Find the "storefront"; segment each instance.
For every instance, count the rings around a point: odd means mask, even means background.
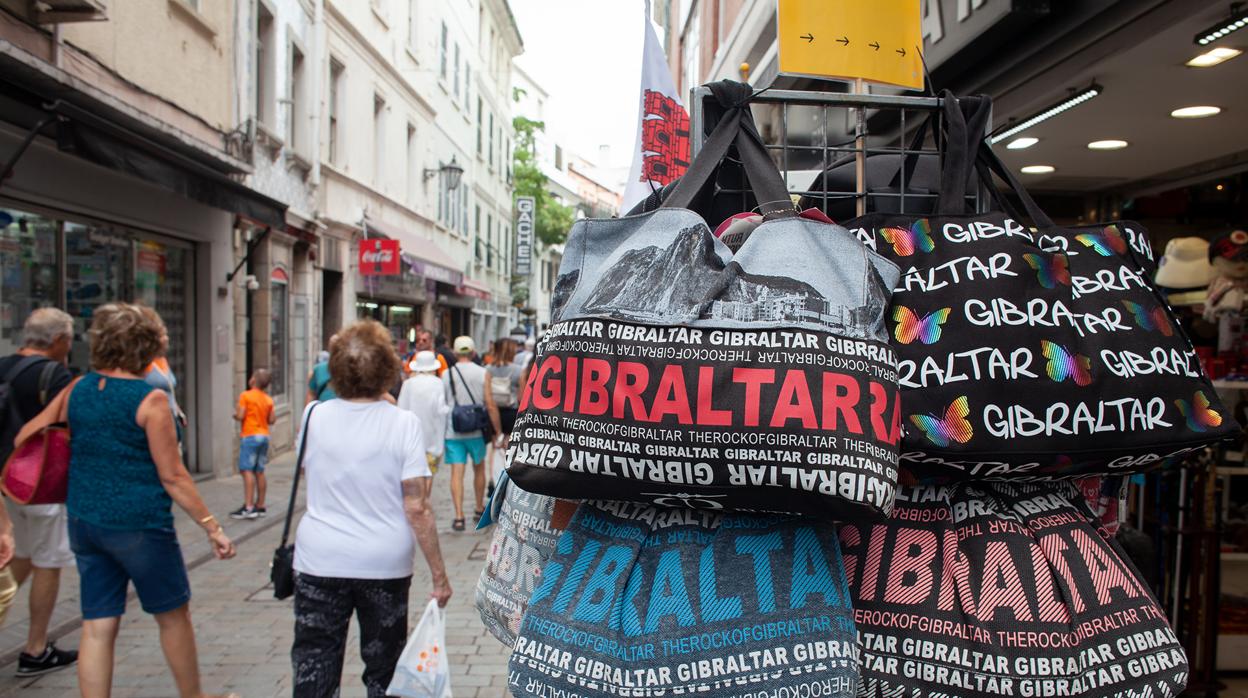
[[[141,302],[158,310],[171,336],[168,359],[179,383],[175,394],[189,421],[184,437],[185,462],[194,473],[229,472],[234,464],[233,439],[208,437],[233,433],[232,406],[236,397],[231,378],[235,368],[232,338],[239,335],[231,301],[241,290],[242,277],[229,277],[235,263],[233,249],[242,243],[234,224],[241,213],[267,226],[283,225],[285,205],[252,191],[229,176],[245,173],[246,164],[137,110],[121,108],[101,92],[0,41],[0,151],[14,167],[0,179],[0,351],[11,352],[21,344],[21,327],[30,311],[43,305],[63,308],[75,319],[70,365],[78,373],[90,365],[86,333],[96,308],[112,301]]]
[[[356,286],[357,290],[356,317],[360,319],[369,318],[376,320],[387,328],[400,354],[406,354],[415,338],[416,327],[426,326],[425,306],[428,296],[426,288],[428,281],[414,271],[409,263],[403,262],[401,274],[388,276],[360,274],[357,269]]]

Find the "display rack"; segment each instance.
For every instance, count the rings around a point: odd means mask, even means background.
[[[884,191],[866,186],[866,160],[874,155],[898,155],[902,161],[919,156],[941,157],[937,139],[942,131],[943,98],[931,96],[904,96],[767,89],[755,93],[750,100],[763,140],[785,179],[791,194],[817,198],[825,210],[833,199],[854,199],[858,215],[864,214],[872,203],[895,198],[897,212],[917,211],[916,202],[925,199],[934,201],[939,194],[910,191],[909,167],[901,168],[898,191]],[[713,124],[705,123],[715,98],[709,88],[704,86],[691,90],[690,111],[692,152],[696,155]],[[812,191],[810,187],[822,171],[851,162],[856,162],[855,190]],[[989,196],[982,186],[971,189],[972,211],[985,212]],[[912,134],[929,117],[934,118],[928,136],[918,145],[909,142]],[[741,194],[744,210],[750,209],[744,183],[740,188],[721,187],[717,194]],[[791,121],[799,114],[812,129],[797,139]],[[871,125],[876,123],[878,132],[872,132]],[[990,118],[985,131],[992,129]]]

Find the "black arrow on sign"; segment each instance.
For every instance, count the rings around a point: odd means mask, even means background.
[[[842,43],[843,45],[848,46],[850,40],[846,37],[841,38],[843,39],[835,40],[839,43]]]
[[[874,48],[877,52],[880,48],[880,44],[878,42],[874,42],[867,45],[870,46]]]
[[[806,40],[807,40],[808,43],[813,42],[813,41],[815,37],[811,34],[807,33],[809,34],[803,35],[802,35],[798,38],[802,38]]]
[[[904,48],[897,50],[895,51],[898,53],[903,57],[907,54]]]

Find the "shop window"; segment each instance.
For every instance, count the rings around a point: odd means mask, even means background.
[[[330,78],[328,104],[328,153],[330,164],[340,165],[340,158],[342,151],[342,145],[341,141],[343,136],[341,119],[342,109],[342,93],[345,85],[344,78],[345,67],[337,60],[330,58]]]
[[[288,276],[283,269],[275,268],[272,272],[270,282],[270,316],[271,324],[269,368],[272,380],[269,392],[274,398],[285,397],[287,392],[288,339],[287,335],[288,321]]]
[[[27,316],[37,308],[57,305],[60,297],[60,277],[57,264],[57,235],[59,224],[55,221],[36,214],[0,208],[0,307],[0,349],[5,356],[14,352],[22,346],[22,328]]]
[[[66,281],[66,311],[75,319],[75,340],[71,348],[70,363],[72,367],[85,371],[89,368],[89,349],[86,334],[96,308],[113,301],[132,299],[133,260],[132,239],[123,233],[104,226],[65,223]]]
[[[135,243],[134,266],[134,301],[153,307],[164,320],[169,337],[169,351],[167,357],[172,371],[177,380],[176,397],[181,406],[189,403],[186,388],[190,378],[187,359],[190,349],[191,336],[187,326],[189,321],[187,310],[192,282],[189,249],[150,240],[140,240]]]

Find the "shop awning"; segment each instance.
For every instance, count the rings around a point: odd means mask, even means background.
[[[380,234],[388,238],[400,241],[402,259],[411,267],[414,272],[426,278],[456,286],[460,285],[464,278],[453,258],[432,241],[418,236],[401,227],[366,216],[364,222],[366,238]]]
[[[458,290],[461,295],[484,300],[489,300],[492,294],[489,286],[483,282],[465,276]]]
[[[146,181],[209,206],[245,216],[278,228],[284,227],[286,205],[261,194],[229,177],[251,171],[247,164],[224,153],[221,147],[199,141],[71,74],[39,59],[9,41],[0,40],[0,119],[30,130],[43,123],[43,135],[54,135],[59,149],[94,163]]]

